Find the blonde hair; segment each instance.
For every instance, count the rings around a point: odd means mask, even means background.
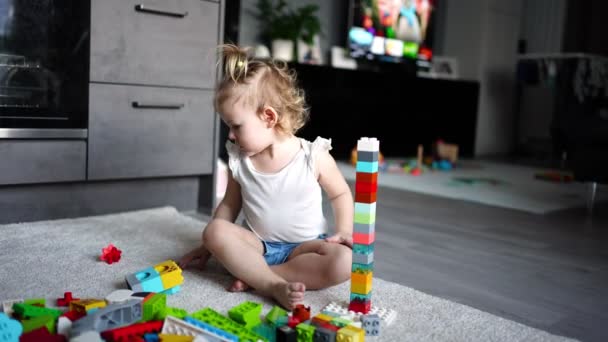
[[[220,45],[221,57],[218,61],[223,64],[223,77],[216,89],[214,103],[216,111],[220,111],[221,106],[230,100],[233,104],[242,99],[245,104],[255,109],[257,114],[261,114],[266,106],[270,106],[279,114],[276,126],[282,133],[293,134],[306,124],[309,117],[309,110],[306,105],[304,91],[297,86],[296,72],[288,68],[287,63],[271,59],[263,60],[250,57],[248,48],[241,48],[232,44]]]

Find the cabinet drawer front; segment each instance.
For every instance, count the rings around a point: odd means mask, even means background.
[[[219,24],[219,3],[197,0],[92,0],[91,5],[91,54],[90,77],[91,81],[117,83],[191,87],[196,88],[213,88],[214,81]]]
[[[89,150],[88,179],[109,179],[210,174],[213,170],[215,113],[212,104],[212,92],[203,90],[189,90],[170,88],[127,86],[100,84],[90,84]]]
[[[37,140],[0,140],[0,185],[56,182],[85,180],[86,170],[86,141]]]

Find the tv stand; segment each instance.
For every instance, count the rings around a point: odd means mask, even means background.
[[[355,70],[339,69],[327,66],[292,64],[297,73],[300,86],[304,89],[311,110],[309,123],[299,132],[300,136],[307,139],[313,139],[319,136],[332,139],[332,153],[336,159],[347,160],[360,137],[377,137],[381,142],[381,152],[387,157],[403,157],[416,155],[418,145],[423,144],[427,152],[437,139],[459,145],[459,156],[472,157],[474,150],[479,90],[479,82],[473,81],[421,78],[407,71],[379,70]]]
[[[368,60],[364,59],[357,59],[357,66],[359,71],[377,72],[386,73],[398,73],[403,74],[416,75],[417,71],[417,67],[414,60],[407,63],[380,63],[377,61]]]

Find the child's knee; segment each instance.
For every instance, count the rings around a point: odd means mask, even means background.
[[[223,222],[220,220],[214,219],[206,226],[204,230],[202,235],[203,245],[209,250],[211,249],[219,243],[222,236],[222,228]]]
[[[342,245],[335,245],[333,248],[335,249],[331,255],[332,260],[327,264],[331,267],[328,267],[328,272],[327,276],[332,279],[334,283],[340,283],[345,281],[349,279],[350,277],[352,262],[352,250],[346,246]]]

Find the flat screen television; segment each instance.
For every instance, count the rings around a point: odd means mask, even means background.
[[[431,65],[433,50],[433,40],[434,18],[437,6],[437,0],[350,0],[347,39],[347,49],[351,57],[360,61],[365,60],[376,62],[415,64],[416,70],[429,70]]]

